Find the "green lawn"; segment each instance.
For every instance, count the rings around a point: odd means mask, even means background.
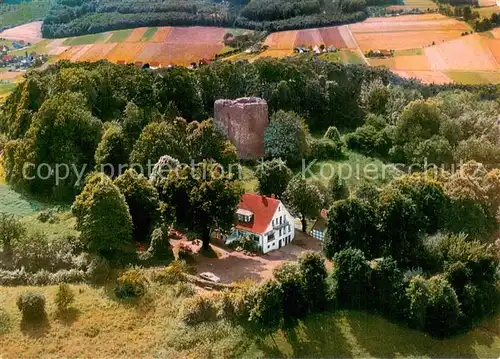
[[[68,46],[75,46],[80,45],[93,44],[100,41],[103,41],[108,37],[109,33],[107,32],[103,32],[105,33],[92,34],[75,37],[69,38],[64,41],[63,45]]]
[[[264,352],[266,357],[352,357],[365,358],[372,357],[395,358],[420,357],[426,358],[439,357],[496,358],[500,352],[500,342],[499,333],[493,333],[487,330],[477,329],[465,334],[446,340],[440,340],[434,339],[426,334],[389,322],[381,317],[364,313],[351,311],[346,311],[333,314],[323,314],[312,316],[303,321],[295,330],[287,334],[281,333],[275,337],[278,348],[273,344],[272,340],[267,340],[259,348]]]
[[[342,58],[344,63],[347,64],[363,64],[365,63],[362,58],[361,55],[356,52],[345,49],[341,49]]]
[[[372,183],[376,185],[380,185],[388,182],[401,173],[390,164],[385,164],[381,161],[377,159],[371,158],[355,152],[347,151],[346,158],[338,161],[320,161],[316,162],[309,167],[310,163],[306,164],[305,168],[310,168],[310,171],[306,171],[306,177],[312,180],[318,180],[326,185],[332,176],[332,173],[338,173],[344,179],[351,190],[356,188],[365,183]]]
[[[147,42],[151,40],[151,39],[157,31],[159,29],[156,27],[149,27],[145,32],[142,37],[140,41],[143,42]]]
[[[35,202],[30,201],[20,194],[16,192],[4,183],[0,182],[0,212],[12,214],[19,216],[25,216],[31,214],[35,211],[39,209],[39,207]]]
[[[13,51],[10,52],[11,55],[16,56],[24,56],[27,51],[29,53],[34,52],[38,54],[45,54],[48,52],[47,47],[47,45],[53,40],[45,39],[29,47],[24,48]]]
[[[123,30],[113,31],[111,37],[106,41],[109,43],[120,43],[125,41],[130,35],[133,30],[131,29],[125,29],[127,30]]]

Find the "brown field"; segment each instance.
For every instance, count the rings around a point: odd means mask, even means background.
[[[267,57],[271,57],[278,58],[285,57],[289,56],[293,54],[293,51],[291,50],[266,50],[257,56],[257,58]]]
[[[334,46],[337,48],[356,48],[356,44],[346,25],[339,27],[330,27],[300,30],[287,31],[274,33],[268,36],[264,44],[273,50],[289,50],[299,46],[318,46],[322,45],[329,46]]]
[[[438,71],[412,71],[394,70],[393,72],[400,76],[404,78],[415,78],[421,81],[426,84],[433,84],[431,83],[440,84],[445,84],[454,82],[450,78],[443,73]]]
[[[149,42],[139,42],[148,28],[140,28],[133,30],[125,41],[121,43],[95,43],[86,45],[68,46],[62,46],[61,40],[55,40],[51,42],[49,51],[55,55],[59,54],[61,59],[67,59],[73,61],[96,61],[102,59],[106,59],[111,62],[142,63],[157,62],[163,66],[172,65],[188,65],[203,59],[212,59],[223,47],[222,39],[226,31],[222,28],[202,27],[160,27]]]
[[[48,54],[51,55],[56,56],[60,55],[65,51],[69,49],[69,46],[63,46],[63,42],[67,39],[62,38],[64,39],[57,39],[50,41],[46,46],[47,51],[48,49]]]
[[[419,56],[398,56],[394,57],[394,65],[393,69],[398,70],[398,69],[405,70],[412,70],[427,71],[431,69],[431,65],[429,63],[427,59],[423,54]]]
[[[7,71],[4,71],[0,72],[0,80],[12,80],[17,79],[17,78],[22,76],[24,73],[23,71],[10,71],[12,72]]]
[[[139,42],[146,31],[147,29],[147,27],[140,27],[142,28],[138,28],[134,29],[126,40],[126,42]]]
[[[89,62],[97,61],[104,58],[116,47],[117,43],[110,43],[108,44],[95,44],[93,45],[78,58],[78,61],[91,61]]]
[[[490,31],[490,32],[493,36],[494,38],[499,39],[500,39],[500,28],[496,28]]]
[[[495,58],[498,64],[500,64],[500,39],[484,39],[483,41],[489,49]]]
[[[497,4],[497,0],[478,0],[478,5],[481,7],[489,7],[496,6]]]
[[[361,33],[353,33],[361,50],[366,52],[370,50],[385,49],[400,50],[418,48],[432,45],[433,42],[437,44],[458,38],[461,36],[462,31],[437,31],[433,32],[417,31],[409,31],[407,32],[397,32],[389,33],[385,32]]]
[[[118,43],[105,57],[108,61],[113,62],[124,61],[128,63],[135,62],[138,55],[143,49],[145,45],[144,43]]]
[[[164,42],[167,38],[168,37],[171,30],[171,27],[159,27],[155,34],[153,36],[150,41],[153,42]]]
[[[194,27],[172,27],[167,39],[166,38],[166,42],[170,44],[199,44],[203,43],[211,44],[222,43],[223,36],[226,32],[225,28],[208,27],[204,27],[196,26]]]
[[[398,50],[423,47],[428,46],[435,42],[436,44],[461,37],[462,32],[471,30],[467,24],[438,14],[426,14],[424,15],[411,15],[383,18],[372,18],[360,23],[349,25],[351,31],[361,50],[365,51],[379,49],[391,49]]]
[[[425,53],[433,70],[442,71],[496,71],[500,70],[499,64],[487,44],[487,40],[476,34],[471,34],[446,43],[430,47],[425,49]]]
[[[294,49],[295,43],[297,36],[298,31],[285,31],[273,33],[266,38],[264,45],[268,45],[270,49],[277,50],[285,50]]]
[[[0,37],[11,40],[23,40],[29,42],[34,43],[38,42],[42,40],[41,29],[42,21],[33,22],[29,23],[19,26],[8,29],[0,33]]]

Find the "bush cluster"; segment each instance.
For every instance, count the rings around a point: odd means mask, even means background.
[[[144,275],[141,270],[135,269],[131,269],[126,271],[118,278],[116,287],[115,288],[115,295],[119,298],[123,299],[132,298],[136,298],[144,296],[146,292],[147,288],[147,281]]]
[[[45,306],[46,302],[44,296],[38,293],[30,292],[25,292],[17,298],[17,302],[16,303],[18,308],[22,314],[22,318],[23,322],[29,323],[33,323],[38,322],[42,320],[46,317]]]

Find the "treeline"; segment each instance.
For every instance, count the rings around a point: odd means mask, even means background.
[[[213,116],[213,104],[216,99],[255,96],[267,99],[271,114],[280,110],[295,112],[304,117],[311,131],[325,131],[330,125],[347,130],[361,126],[347,143],[352,148],[367,153],[362,147],[374,140],[378,147],[372,155],[385,156],[393,145],[402,147],[395,154],[403,154],[408,161],[419,152],[436,151],[443,146],[441,137],[427,136],[427,131],[433,131],[434,122],[424,122],[432,125],[430,130],[424,129],[421,136],[411,136],[413,130],[402,130],[412,147],[405,146],[392,136],[394,126],[387,120],[373,120],[376,126],[368,127],[365,118],[367,111],[386,111],[396,119],[411,100],[432,96],[440,92],[458,87],[453,85],[439,86],[423,86],[418,83],[401,79],[387,70],[361,66],[345,66],[315,59],[298,58],[282,59],[264,58],[254,62],[216,62],[193,71],[182,67],[153,71],[141,70],[133,66],[120,66],[105,62],[72,64],[68,62],[60,62],[43,71],[29,73],[26,79],[7,99],[0,115],[0,130],[10,142],[10,149],[4,157],[7,180],[12,184],[16,184],[34,194],[57,198],[72,198],[80,190],[70,185],[59,194],[54,184],[47,180],[42,187],[23,179],[22,165],[28,160],[34,163],[64,163],[86,165],[86,170],[90,172],[95,164],[94,154],[108,123],[113,122],[124,124],[125,118],[132,118],[126,137],[128,144],[120,151],[122,158],[128,159],[140,134],[148,124],[160,121],[169,121],[179,116],[189,121],[203,121]],[[79,125],[57,130],[65,133],[56,140],[45,127],[51,125],[55,114],[62,115],[58,108],[65,102],[73,104],[65,116],[64,121],[79,121]],[[470,101],[498,98],[498,86],[461,87],[475,91]],[[419,110],[434,111],[432,103],[416,104],[415,110],[408,109],[406,117],[419,116]],[[77,94],[82,98],[55,99],[53,94],[69,92]],[[467,135],[470,151],[476,143],[487,144],[484,140]],[[458,132],[451,126],[443,137],[450,142]],[[87,142],[79,132],[73,134],[74,128],[87,128]],[[33,142],[41,134],[49,137]],[[155,133],[169,130],[159,127]],[[477,148],[473,153],[480,155],[482,151]],[[391,84],[390,89],[385,89],[386,84]],[[498,158],[492,155],[491,160]]]
[[[211,0],[191,0],[187,1],[173,0],[137,1],[96,0],[92,1],[72,0],[59,0],[46,17],[42,27],[42,35],[49,38],[81,35],[91,33],[143,26],[185,26],[198,25],[231,27],[235,26],[269,31],[322,26],[327,26],[363,20],[366,16],[366,0],[344,0],[340,2],[331,3],[318,0],[295,0],[291,1],[279,0],[264,1],[256,0],[250,2],[237,0],[226,2]]]

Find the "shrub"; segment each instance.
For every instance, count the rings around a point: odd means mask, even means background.
[[[321,139],[315,139],[311,140],[310,145],[310,156],[312,159],[323,160],[331,160],[341,158],[343,154],[343,148],[341,143],[332,141],[328,139],[323,138]]]
[[[254,253],[262,253],[262,249],[257,242],[248,236],[247,236],[237,240],[235,240],[228,244],[228,247],[233,249],[240,248],[243,250]]]
[[[0,286],[11,286],[27,284],[29,275],[25,270],[24,268],[20,268],[22,269],[12,270],[14,271],[2,270],[0,268]]]
[[[25,322],[38,322],[42,320],[46,317],[45,308],[46,301],[44,296],[38,293],[30,292],[25,292],[18,297],[16,303],[18,308],[22,314],[22,320]]]
[[[187,279],[186,275],[187,267],[186,263],[183,261],[179,261],[177,260],[172,262],[169,266],[156,275],[155,280],[163,284],[173,285],[179,282],[185,282]]]
[[[11,327],[11,321],[10,317],[7,312],[2,309],[0,309],[0,334],[4,334],[9,332]]]
[[[86,281],[86,274],[83,270],[73,269],[68,270],[60,270],[54,273],[51,273],[50,278],[50,284],[71,283],[81,283]]]
[[[337,143],[341,142],[341,138],[340,134],[338,130],[335,126],[329,126],[327,130],[324,135],[324,138],[331,140]]]
[[[236,318],[236,314],[233,299],[232,293],[227,290],[222,290],[217,297],[217,317],[220,319],[232,320]]]
[[[397,262],[390,257],[377,261],[375,268],[371,273],[371,289],[372,293],[369,298],[373,301],[371,307],[386,315],[398,319],[404,319],[406,311],[407,305],[405,294],[405,286],[403,274],[399,268]]]
[[[234,310],[234,317],[242,322],[248,322],[248,318],[250,314],[250,312],[254,305],[255,297],[255,289],[257,285],[253,280],[247,280],[243,282],[239,282],[234,284],[235,290],[231,294],[231,299]]]
[[[268,196],[274,195],[279,198],[281,197],[293,175],[292,171],[286,166],[286,162],[278,158],[260,163],[256,170],[256,174],[259,184],[259,190],[260,194]]]
[[[358,249],[348,248],[336,253],[333,259],[334,264],[334,269],[331,273],[332,279],[330,282],[336,284],[336,297],[340,305],[344,307],[358,309],[366,307],[367,301],[370,295],[370,281],[371,269],[368,264],[362,251]]]
[[[63,312],[67,311],[71,304],[74,302],[75,296],[74,292],[71,289],[69,285],[65,283],[60,283],[62,284],[59,284],[58,290],[55,297],[55,303],[57,308],[59,312]]]
[[[196,289],[192,284],[184,282],[178,282],[173,288],[175,297],[191,297],[195,295],[196,293]]]
[[[142,297],[146,292],[146,287],[147,283],[146,279],[141,271],[137,269],[130,269],[123,273],[118,279],[118,283],[115,289],[115,294],[117,297],[122,299]]]
[[[151,235],[150,245],[148,250],[154,257],[159,258],[164,258],[169,256],[171,252],[170,249],[170,245],[168,235],[168,229],[161,226],[154,229]]]
[[[105,258],[95,256],[91,261],[89,265],[85,274],[86,277],[89,282],[95,284],[101,284],[106,282],[109,280],[111,273],[111,268],[109,263]]]
[[[254,305],[250,312],[248,320],[258,330],[262,332],[271,333],[278,329],[280,327],[283,315],[283,290],[278,282],[270,280],[266,281],[258,287],[255,293],[255,300]]]
[[[327,273],[323,258],[320,254],[309,251],[301,254],[299,258],[299,269],[301,274],[302,288],[305,299],[305,303],[307,303],[307,310],[312,313],[321,311],[326,308],[327,300],[327,292],[326,281]]]
[[[38,286],[49,285],[51,282],[51,273],[48,271],[44,269],[41,270],[35,273],[29,278],[28,283],[31,285]]]
[[[181,310],[181,319],[185,324],[190,325],[196,325],[205,322],[209,322],[217,320],[217,310],[215,306],[212,298],[205,295],[199,295],[192,298],[189,298],[184,301],[183,306]]]
[[[283,292],[283,300],[282,304],[284,324],[287,328],[293,326],[299,318],[304,317],[307,313],[307,305],[303,291],[300,269],[298,263],[286,262],[274,269],[273,273],[275,278],[281,285]]]

